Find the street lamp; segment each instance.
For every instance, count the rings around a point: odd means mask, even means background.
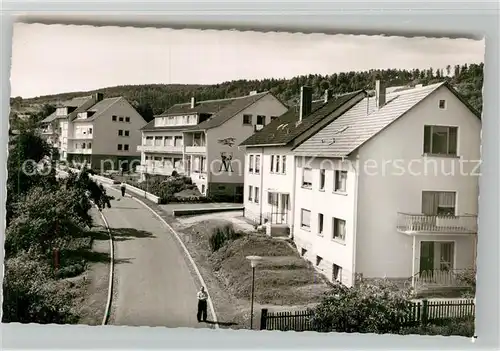
[[[255,272],[255,268],[262,258],[263,257],[257,256],[247,256],[246,258],[249,260],[252,268],[252,278],[251,299],[251,313],[250,328],[252,331],[253,327],[253,315],[254,295],[254,290]]]

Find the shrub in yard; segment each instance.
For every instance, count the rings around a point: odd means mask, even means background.
[[[431,323],[431,324],[408,327],[403,328],[399,334],[406,335],[430,335],[453,336],[459,336],[470,337],[474,336],[475,330],[475,321],[473,316],[457,319],[450,319],[445,321],[444,323],[436,324]]]
[[[462,272],[457,275],[457,280],[462,283],[469,287],[463,294],[463,297],[472,298],[475,296],[476,288],[476,270],[467,270],[463,272]]]
[[[214,228],[209,238],[209,242],[212,253],[218,250],[222,247],[228,242],[238,239],[241,235],[240,233],[235,231],[232,224],[226,224],[226,225]]]
[[[409,300],[409,291],[400,291],[387,281],[379,284],[363,284],[349,288],[340,284],[336,284],[328,295],[312,311],[313,316],[311,320],[314,330],[322,332],[377,333],[398,333],[401,329],[401,321],[409,318],[411,311]]]

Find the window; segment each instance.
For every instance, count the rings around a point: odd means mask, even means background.
[[[118,135],[121,136],[123,135],[123,130],[118,130]]]
[[[125,129],[124,134],[127,138],[129,135],[129,131],[127,130],[126,131]]]
[[[119,117],[119,122],[123,122],[123,117]]]
[[[334,281],[341,282],[342,278],[342,267],[339,266],[335,264],[333,264],[332,276],[332,280]]]
[[[122,144],[118,144],[118,147],[117,147],[120,152],[122,149]]]
[[[278,206],[278,193],[268,192],[268,204],[275,206]]]
[[[161,146],[162,142],[162,137],[160,136],[156,136],[154,139],[154,146]]]
[[[280,156],[278,155],[276,156],[275,157],[276,162],[275,167],[275,172],[278,173],[280,172]]]
[[[93,129],[91,128],[89,128],[89,134],[92,134],[93,133]]]
[[[305,209],[301,209],[301,228],[306,229],[310,229],[310,217],[311,213],[310,211]]]
[[[319,189],[322,190],[326,189],[325,188],[325,169],[320,169]]]
[[[85,149],[86,147],[86,143],[82,143],[82,149]]]
[[[302,181],[302,187],[305,188],[311,188],[312,186],[312,170],[309,168],[303,168]]]
[[[244,116],[243,114],[243,124],[246,125],[251,125],[252,123],[252,115],[245,114]]]
[[[345,220],[344,220],[337,218],[333,218],[333,226],[332,224],[333,229],[332,238],[338,240],[344,241],[346,235]]]
[[[424,154],[457,156],[457,145],[458,127],[434,126],[424,126]]]
[[[334,191],[336,192],[345,193],[346,191],[346,185],[347,175],[347,171],[335,171],[335,184]]]
[[[115,115],[112,116],[112,121],[116,121],[117,120],[117,116]]]
[[[129,150],[129,145],[127,144],[124,145],[124,150],[127,151]]]
[[[318,216],[318,234],[321,235],[323,234],[324,222],[324,218],[323,214],[319,213]]]
[[[218,190],[224,190],[227,188],[223,185],[219,185],[218,188]]]
[[[253,186],[249,186],[248,195],[248,199],[251,203],[253,200]]]
[[[259,187],[255,187],[255,191],[254,202],[258,204],[259,202]]]
[[[422,214],[430,216],[455,216],[456,208],[456,193],[454,192],[422,191]]]
[[[274,155],[271,155],[270,170],[271,173],[275,172],[274,171],[274,157],[275,159]]]
[[[308,251],[304,248],[302,248],[301,251],[301,256],[305,256],[307,252]]]
[[[260,125],[265,125],[265,118],[266,116],[261,115],[257,115],[257,123],[255,124]]]
[[[446,101],[444,100],[439,100],[439,108],[441,109],[445,109],[446,107]]]
[[[205,194],[205,186],[206,185],[202,184],[201,189],[201,193],[204,194]]]
[[[260,174],[260,155],[256,155],[255,158],[255,172],[256,174]]]
[[[322,257],[321,257],[317,255],[316,258],[316,266],[319,266],[320,265],[322,261]]]
[[[125,122],[130,122],[130,117],[125,117]]]
[[[91,143],[88,143],[88,149],[91,149]]]
[[[254,167],[254,157],[255,156],[251,155],[249,157],[249,172],[252,173],[253,173]]]
[[[281,170],[282,174],[285,174],[286,172],[286,156],[284,155],[281,157],[282,161],[282,166]]]

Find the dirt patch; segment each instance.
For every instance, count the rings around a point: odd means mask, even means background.
[[[247,234],[233,242],[228,244],[215,253],[211,252],[208,239],[213,229],[232,222],[224,219],[205,220],[195,224],[191,223],[182,223],[170,216],[167,220],[179,233],[199,268],[212,298],[221,327],[227,327],[235,329],[248,328],[250,323],[251,269],[246,256],[251,255],[258,255],[265,258],[256,269],[254,303],[254,329],[259,327],[260,308],[268,308],[272,310],[287,309],[303,309],[317,303],[329,287],[318,273],[305,261],[300,258],[294,249],[284,241],[257,234]]]
[[[75,300],[76,308],[79,312],[80,319],[78,324],[93,325],[101,325],[104,316],[107,300],[109,283],[110,263],[110,247],[108,234],[103,222],[98,213],[93,213],[94,220],[97,226],[93,228],[91,233],[92,243],[92,259],[88,261],[86,265],[87,269],[82,275],[71,279],[77,284],[81,286],[80,296]]]

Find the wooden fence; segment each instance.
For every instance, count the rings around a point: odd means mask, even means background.
[[[422,300],[422,302],[410,302],[411,311],[407,320],[401,321],[401,325],[413,325],[424,324],[450,319],[462,318],[475,315],[475,304],[473,299],[463,299],[461,300],[450,300],[434,301]],[[292,312],[269,312],[268,309],[261,309],[260,330],[300,331],[313,331],[313,327],[311,321],[313,315],[312,311],[305,310]]]

